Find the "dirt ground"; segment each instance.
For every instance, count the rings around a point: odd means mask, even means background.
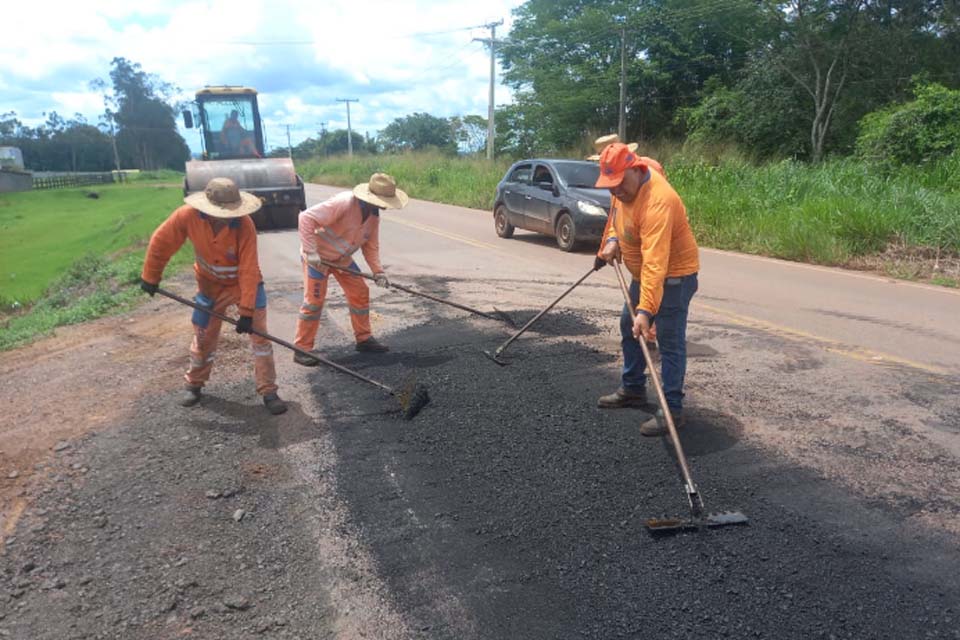
[[[617,385],[617,312],[590,303],[610,285],[593,283],[508,350],[509,367],[498,367],[481,355],[510,335],[503,326],[448,309],[412,303],[396,291],[376,294],[374,330],[394,347],[389,354],[368,357],[349,350],[346,302],[333,286],[319,342],[336,361],[394,385],[413,377],[430,387],[432,402],[412,422],[400,419],[395,399],[326,370],[298,368],[276,347],[282,394],[292,405],[285,416],[268,417],[254,394],[246,340],[225,330],[208,398],[195,410],[174,406],[190,335],[189,312],[158,297],[131,314],[58,330],[57,336],[0,356],[0,447],[3,548],[0,557],[0,636],[19,638],[905,638],[959,638],[960,552],[960,380],[851,358],[791,336],[700,310],[689,329],[687,453],[709,510],[742,509],[752,520],[748,527],[653,538],[643,528],[646,517],[685,514],[685,500],[669,445],[637,434],[644,411],[603,412],[594,399]],[[479,306],[507,308],[522,323],[550,296],[544,283],[476,278],[416,278],[414,285]],[[288,281],[271,291],[271,327],[284,336],[293,325],[300,288]]]

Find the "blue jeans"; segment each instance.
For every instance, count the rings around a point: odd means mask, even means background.
[[[687,276],[666,278],[661,306],[655,318],[658,346],[661,357],[662,382],[668,406],[674,411],[682,411],[683,387],[686,365],[686,327],[690,302],[698,287],[698,279],[696,273]],[[622,386],[627,392],[643,393],[646,385],[646,363],[640,344],[632,335],[633,324],[629,308],[624,304],[620,322],[622,351],[624,356],[624,365],[622,375]],[[634,279],[629,288],[631,301],[635,309],[639,298],[639,283]]]

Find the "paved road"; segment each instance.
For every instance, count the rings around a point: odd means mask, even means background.
[[[694,300],[688,334],[687,427],[681,437],[710,508],[741,508],[754,520],[749,532],[711,539],[709,554],[681,541],[678,547],[649,545],[637,520],[644,513],[672,515],[683,506],[668,447],[636,436],[642,412],[606,412],[595,408],[595,398],[618,384],[620,294],[609,268],[593,275],[535,330],[511,346],[512,367],[497,368],[479,354],[479,347],[494,347],[510,335],[505,326],[390,290],[372,289],[373,332],[395,347],[386,358],[360,358],[349,351],[350,326],[341,292],[333,285],[317,346],[378,380],[396,381],[413,371],[431,385],[434,402],[413,422],[400,427],[378,395],[333,373],[285,365],[280,373],[299,390],[307,386],[336,458],[329,468],[353,527],[399,609],[436,637],[632,637],[643,627],[655,637],[716,637],[726,627],[732,637],[898,637],[929,619],[935,637],[955,637],[949,605],[960,591],[957,544],[960,539],[960,355],[960,296],[955,292],[881,278],[704,249],[700,291]],[[487,310],[496,305],[524,321],[592,267],[591,251],[563,254],[546,238],[519,232],[513,240],[498,239],[489,213],[413,200],[406,210],[383,214],[382,259],[393,280]],[[261,260],[273,296],[271,328],[289,338],[299,295],[296,233],[282,232],[260,236]],[[705,569],[704,558],[731,559],[715,576]],[[310,185],[307,200],[314,202],[338,190]],[[734,575],[744,582],[718,593],[716,585]],[[701,621],[684,628],[688,602]],[[645,575],[657,575],[657,592],[651,592]],[[864,597],[851,595],[848,585],[862,585]],[[290,458],[294,466],[314,464],[309,458]]]
[[[705,311],[722,317],[729,323],[757,328],[853,358],[880,363],[897,363],[933,373],[960,375],[960,291],[894,280],[872,275],[708,249],[701,249],[700,291],[693,303],[693,316]],[[425,274],[486,279],[492,281],[555,280],[558,285],[576,280],[591,264],[589,247],[568,255],[558,250],[550,238],[518,230],[513,240],[498,239],[489,213],[414,199],[404,211],[384,214],[382,253],[385,264],[394,274]],[[291,251],[296,252],[296,234],[289,232],[265,236],[261,250],[269,277],[297,279],[297,265],[290,260]],[[615,309],[620,299],[613,273],[607,269],[589,281],[606,283],[609,288],[593,300],[596,304]],[[311,205],[341,189],[308,184],[307,198]]]

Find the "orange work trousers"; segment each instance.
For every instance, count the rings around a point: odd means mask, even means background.
[[[369,313],[369,290],[363,278],[335,269],[324,268],[320,271],[303,261],[304,297],[298,318],[295,341],[296,346],[308,351],[313,350],[327,291],[330,276],[335,277],[343,290],[347,300],[352,327],[358,343],[368,339],[372,336]],[[359,270],[357,264],[352,261],[349,268]]]
[[[185,379],[190,386],[202,387],[209,379],[221,330],[222,320],[210,314],[195,309],[192,320],[194,335],[190,349],[190,366],[185,375]],[[277,391],[275,365],[271,341],[254,334],[249,334],[254,360],[256,390],[261,396]],[[198,293],[194,301],[202,306],[224,314],[227,308],[239,303],[240,294],[239,285],[220,285],[198,280]],[[261,282],[257,291],[255,310],[253,317],[253,327],[262,332],[267,333],[266,297],[264,286]]]

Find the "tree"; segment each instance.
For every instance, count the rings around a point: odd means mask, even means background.
[[[732,83],[759,35],[756,4],[751,0],[728,0],[706,3],[693,0],[530,0],[515,11],[515,20],[507,42],[499,49],[505,82],[513,88],[520,108],[528,110],[525,119],[536,132],[535,137],[543,151],[565,150],[599,134],[618,130],[621,49],[625,60],[627,137],[631,139],[674,136],[679,133],[674,115],[678,109],[695,104],[706,80],[715,76]]]
[[[114,58],[111,63],[110,79],[112,86],[112,94],[105,93],[106,108],[104,119],[116,128],[116,140],[122,164],[145,170],[164,168],[182,169],[184,163],[189,157],[189,148],[177,131],[176,120],[176,107],[171,98],[177,91],[174,86],[164,82],[154,75],[145,73],[138,63],[133,63],[124,58]],[[92,82],[93,87],[106,91],[106,83],[101,80]]]
[[[455,116],[450,118],[450,125],[453,133],[453,137],[460,151],[464,153],[476,153],[485,148],[488,128],[487,118],[477,115]]]
[[[769,46],[769,59],[788,74],[812,98],[813,110],[810,126],[811,159],[818,163],[824,155],[824,144],[837,106],[850,74],[850,60],[859,40],[855,38],[866,0],[791,0],[787,2],[766,1],[767,14],[778,24],[778,35]]]
[[[892,168],[906,164],[920,164],[960,151],[960,90],[951,90],[939,84],[919,84],[914,89],[915,99],[900,105],[893,105],[866,115],[861,122],[859,136],[857,140],[857,152],[863,158]]]
[[[394,120],[380,133],[379,140],[380,145],[387,151],[420,150],[430,148],[436,148],[448,153],[456,153],[456,146],[450,121],[424,113],[415,113]]]

